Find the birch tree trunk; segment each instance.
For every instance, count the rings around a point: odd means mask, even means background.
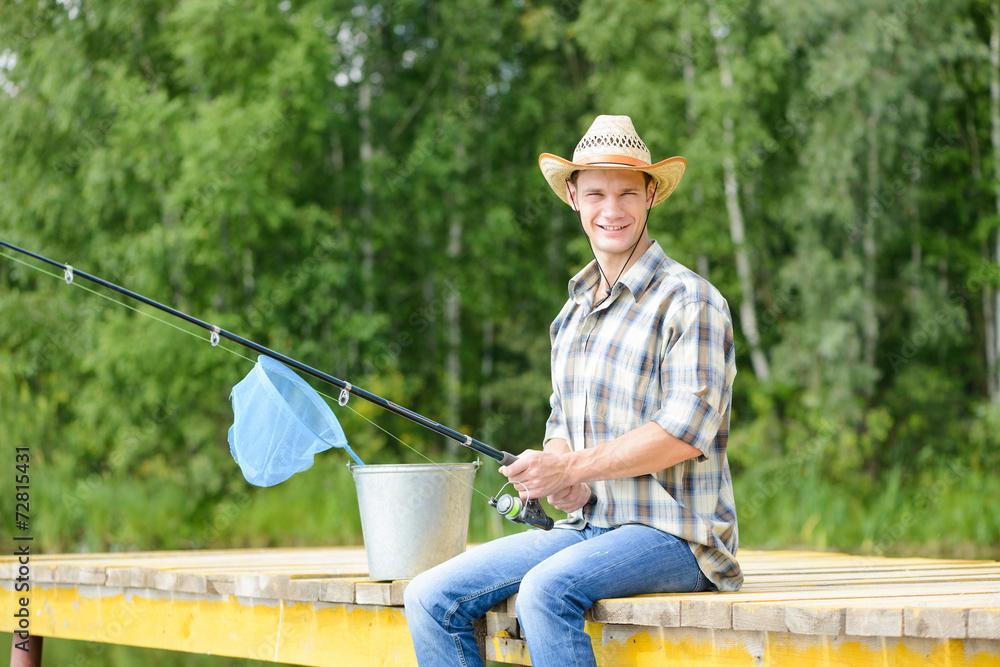
[[[696,120],[693,96],[696,70],[695,72],[692,38],[690,31],[685,30],[680,33],[680,40],[684,51],[682,69],[685,86],[685,118],[688,125],[689,133],[693,133],[696,124]]]
[[[996,210],[1000,217],[1000,5],[994,1],[991,5],[990,72],[990,93],[991,141],[993,145]],[[989,393],[991,400],[996,403],[1000,403],[1000,368],[997,363],[1000,358],[1000,290],[988,286],[984,288],[985,305],[991,305],[984,314],[987,325],[986,355]],[[1000,228],[994,232],[993,262],[1000,267]]]
[[[366,77],[360,84],[359,99],[360,125],[361,139],[360,148],[362,200],[360,210],[360,216],[362,225],[361,244],[362,254],[361,269],[363,304],[363,313],[369,317],[373,311],[373,276],[374,254],[372,236],[373,231],[371,202],[373,194],[372,188],[371,165],[373,155],[370,116],[371,86]]]
[[[756,297],[750,262],[745,240],[745,226],[739,198],[739,184],[736,171],[734,125],[728,108],[723,116],[723,148],[724,188],[732,242],[734,246],[737,274],[742,297],[739,306],[740,326],[750,348],[751,363],[755,374],[763,383],[770,380],[769,363],[761,345],[756,316]],[[724,91],[729,92],[733,86],[733,79],[729,63],[728,47],[724,43],[727,28],[723,27],[719,19],[714,0],[707,0],[709,19],[715,41],[716,53],[719,64],[721,84]]]
[[[460,292],[448,288],[444,297],[444,329],[446,353],[445,358],[445,387],[447,405],[448,423],[454,424],[453,428],[460,428],[461,404],[461,377],[460,354],[461,337],[460,320]],[[446,252],[450,266],[457,265],[461,247],[462,214],[456,210],[451,217],[449,228],[449,241]],[[449,454],[454,455],[458,450],[458,443],[448,440],[446,447]]]
[[[481,372],[483,379],[480,391],[480,407],[484,416],[487,415],[492,408],[492,403],[491,394],[488,390],[489,384],[492,377],[494,362],[494,320],[490,317],[486,317],[483,322],[483,352],[481,362]]]
[[[690,31],[685,30],[680,33],[680,40],[683,48],[682,69],[685,86],[685,119],[687,124],[689,136],[693,136],[696,130],[696,114],[694,104],[695,77],[696,73],[694,65],[693,42]],[[705,253],[698,253],[696,260],[696,272],[706,280],[710,280],[708,258]],[[694,195],[696,201],[701,201],[703,193],[698,190]]]
[[[448,423],[457,425],[453,428],[459,428],[461,413],[461,365],[460,361],[461,331],[460,323],[461,295],[457,285],[445,290],[444,297],[445,381],[444,385],[448,419]],[[446,251],[449,267],[458,266],[461,247],[463,224],[463,213],[454,201],[451,206],[452,214],[449,221],[448,240]],[[460,142],[456,147],[456,159],[459,164],[463,164],[466,157],[466,146]],[[446,450],[453,455],[458,451],[458,444],[450,440],[446,443]]]
[[[876,311],[876,265],[877,247],[875,221],[869,217],[859,222],[863,228],[862,240],[863,262],[863,278],[864,290],[862,310],[862,321],[863,361],[868,368],[874,368],[878,334],[878,323]],[[867,172],[867,183],[868,191],[866,212],[878,211],[880,205],[877,198],[879,187],[879,170],[877,128],[880,116],[873,110],[866,120],[866,130],[868,147]]]

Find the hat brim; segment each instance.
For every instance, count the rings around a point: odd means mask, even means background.
[[[539,156],[539,166],[543,176],[557,196],[565,203],[569,205],[566,189],[566,182],[574,171],[603,169],[647,172],[656,182],[656,197],[653,203],[654,207],[666,200],[678,185],[685,172],[687,164],[685,157],[675,156],[651,165],[628,165],[604,163],[578,164],[552,154],[544,153]]]

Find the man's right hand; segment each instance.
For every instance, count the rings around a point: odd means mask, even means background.
[[[569,513],[581,508],[589,501],[591,494],[590,485],[584,482],[567,487],[547,497],[548,502],[554,507],[559,510]]]

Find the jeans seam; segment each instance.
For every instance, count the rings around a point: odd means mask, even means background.
[[[464,602],[472,600],[507,586],[521,581],[524,577],[516,577],[504,581],[466,596],[457,599],[444,616],[442,626],[446,631],[450,631],[450,620]]]
[[[461,638],[454,634],[453,638],[455,645],[457,654],[462,667],[468,667],[468,664],[465,658],[465,654],[462,645]]]

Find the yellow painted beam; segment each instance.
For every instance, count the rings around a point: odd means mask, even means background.
[[[686,628],[657,628],[601,624],[588,622],[585,629],[591,637],[598,664],[617,667],[700,667],[707,665],[726,667],[744,667],[762,664],[771,667],[867,667],[873,665],[889,665],[893,667],[925,667],[929,665],[956,667],[995,667],[1000,664],[1000,642],[967,640],[942,641],[917,638],[873,638],[813,636],[778,633],[729,631]],[[487,654],[490,659],[518,664],[531,665],[525,641],[487,636]]]
[[[291,603],[242,600],[232,596],[210,598],[145,590],[114,594],[96,587],[37,585],[31,589],[31,628],[32,635],[129,645],[325,667],[417,665],[402,609],[323,603]],[[15,592],[0,586],[0,608],[15,609]],[[11,632],[10,619],[3,618],[0,629]]]
[[[696,667],[708,664],[726,666],[761,664],[776,667],[867,667],[871,665],[890,665],[894,667],[925,667],[929,665],[947,665],[951,667],[994,667],[1000,663],[1000,643],[953,640],[944,641],[909,637],[899,638],[877,638],[837,637],[766,632],[717,631],[688,628],[641,628],[622,626],[604,626],[597,637],[598,628],[588,629],[592,636],[599,664],[626,667],[678,666]]]

